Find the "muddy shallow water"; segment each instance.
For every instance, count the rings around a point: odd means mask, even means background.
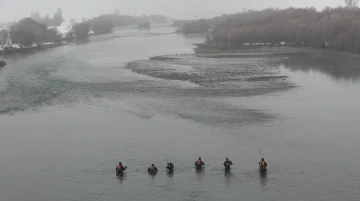
[[[129,27],[116,30],[113,34],[92,38],[87,43],[71,45],[27,55],[14,55],[6,58],[8,66],[0,70],[0,200],[72,200],[246,200],[356,200],[360,197],[359,172],[360,163],[357,156],[360,150],[360,137],[358,132],[360,116],[360,85],[355,71],[333,69],[355,69],[341,68],[342,62],[329,62],[330,56],[321,54],[315,57],[311,54],[268,56],[259,55],[225,58],[197,57],[193,55],[193,44],[205,39],[201,36],[184,36],[172,33],[174,29],[160,24],[147,31],[142,31]],[[266,176],[258,173],[257,164],[259,159],[258,146],[270,166]],[[222,163],[225,158],[235,156],[232,173],[224,173]],[[196,172],[193,166],[194,160],[201,155],[206,164],[205,172]],[[126,174],[119,178],[115,173],[115,164],[120,161],[129,166]],[[175,165],[175,174],[168,174],[165,169],[164,153]],[[156,176],[147,175],[146,169],[153,162],[160,168]],[[353,63],[345,63],[344,67],[352,67]]]

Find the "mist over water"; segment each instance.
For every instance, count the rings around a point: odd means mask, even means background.
[[[0,200],[72,200],[236,200],[240,199],[251,200],[359,200],[359,161],[355,159],[360,150],[358,130],[360,87],[357,74],[349,68],[345,71],[337,71],[342,63],[334,63],[323,55],[314,60],[312,55],[295,55],[276,57],[265,57],[258,55],[227,58],[197,57],[193,55],[192,44],[202,42],[205,38],[199,35],[185,36],[173,33],[174,29],[166,25],[157,25],[146,31],[131,27],[118,29],[111,34],[93,37],[81,43],[30,54],[7,56],[8,67],[0,69]],[[258,145],[269,165],[268,174],[260,174],[256,166],[259,160]],[[222,164],[226,157],[234,157],[234,166],[229,174],[224,172]],[[119,176],[115,174],[115,166],[120,160],[128,167],[125,175]],[[175,164],[174,174],[168,174],[165,170],[164,154]],[[194,162],[201,155],[207,167],[201,172],[195,171]],[[156,176],[147,175],[147,167],[153,163],[160,169]]]

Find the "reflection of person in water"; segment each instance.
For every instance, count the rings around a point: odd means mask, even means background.
[[[260,174],[260,185],[263,187],[265,187],[267,183],[267,171],[261,171],[261,169],[259,170]]]
[[[204,178],[205,172],[205,168],[195,168],[196,172],[196,175],[198,180],[202,180],[203,176]]]
[[[224,174],[225,184],[227,188],[229,188],[232,180],[233,179],[235,178],[232,172],[230,171],[225,171]]]
[[[174,176],[174,171],[173,170],[169,170],[168,172],[167,170],[167,175],[170,179],[171,178]]]
[[[126,181],[126,174],[118,174],[116,175],[118,180],[119,180],[120,184],[122,184],[125,179]]]

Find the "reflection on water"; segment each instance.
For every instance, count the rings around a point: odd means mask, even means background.
[[[171,178],[174,176],[174,170],[169,170],[167,171],[167,175],[170,179]]]
[[[152,178],[154,179],[157,174],[157,172],[148,172],[148,175]]]
[[[202,34],[180,34],[182,37],[190,39],[202,39],[206,37],[206,35]]]
[[[124,183],[122,182],[127,179],[126,174],[124,173],[116,173],[116,176],[120,183],[120,184]]]
[[[203,176],[204,178],[205,168],[195,168],[197,177],[198,180],[202,180]]]
[[[345,53],[333,52],[322,52],[297,53],[292,54],[286,59],[281,62],[283,66],[291,71],[299,71],[306,72],[317,71],[322,73],[328,75],[337,80],[341,79],[352,80],[359,80],[360,76],[360,71],[358,66],[360,59],[358,55],[349,54]]]
[[[75,44],[79,45],[86,44],[87,44],[91,41],[87,38],[83,38],[85,39],[77,39],[75,42]]]
[[[266,187],[267,183],[267,171],[261,170],[259,168],[259,175],[261,188],[264,189]]]
[[[230,185],[233,178],[235,178],[235,177],[231,171],[232,170],[225,170],[224,172],[224,176],[226,188],[230,188]]]

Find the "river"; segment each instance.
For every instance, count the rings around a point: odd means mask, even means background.
[[[359,121],[360,117],[360,82],[356,73],[338,71],[327,62],[319,62],[331,67],[318,69],[319,61],[302,63],[295,59],[282,60],[257,56],[233,58],[204,58],[193,56],[192,44],[204,41],[204,36],[185,36],[173,33],[175,28],[164,25],[157,25],[148,30],[139,30],[134,27],[119,28],[109,35],[96,36],[79,43],[24,55],[13,55],[5,57],[8,65],[0,71],[0,200],[13,201],[27,200],[31,201],[162,200],[308,200],[317,201],[358,200],[360,196],[360,161],[357,155],[360,151]],[[258,146],[269,165],[267,175],[260,175],[256,164],[260,161]],[[115,166],[120,160],[128,167],[124,176],[115,175]],[[194,162],[201,155],[207,167],[201,172],[194,171]],[[226,157],[233,158],[234,165],[230,173],[225,173],[222,164]],[[164,154],[175,164],[174,174],[168,174],[165,169],[166,164]],[[147,167],[153,163],[160,169],[156,176],[147,175]],[[169,55],[165,58],[149,60],[149,57]]]

